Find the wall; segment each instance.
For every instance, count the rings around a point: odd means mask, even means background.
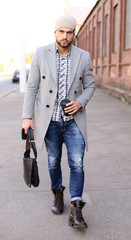
[[[124,93],[131,92],[131,40],[130,35],[126,32],[129,28],[131,23],[131,0],[128,1],[129,6],[126,6],[128,0],[99,0],[94,7],[90,13],[81,27],[77,35],[77,46],[85,50],[90,52],[91,57],[93,64],[95,79],[98,84],[105,86],[109,86],[113,88],[117,88],[122,89]],[[127,9],[129,14],[128,19],[129,23],[127,29],[127,15]],[[128,45],[126,48],[125,37],[128,41]],[[127,39],[126,34],[128,34]]]

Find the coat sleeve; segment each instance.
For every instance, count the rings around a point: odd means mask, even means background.
[[[83,107],[85,107],[88,102],[91,98],[94,92],[95,88],[95,84],[93,72],[93,68],[89,52],[87,57],[86,55],[86,61],[87,63],[85,67],[83,77],[84,75],[83,80],[83,90],[81,94],[76,100],[80,102]]]
[[[28,81],[26,87],[25,95],[24,98],[23,111],[22,118],[31,118],[33,117],[33,113],[35,102],[36,97],[38,92],[40,80],[40,76],[39,63],[38,54],[38,50],[37,50],[33,57],[31,65],[31,68],[29,74]]]

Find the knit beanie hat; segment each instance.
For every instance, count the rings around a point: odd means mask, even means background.
[[[67,14],[62,14],[64,15],[59,16],[56,21],[55,24],[54,28],[54,32],[57,32],[55,31],[62,27],[63,28],[69,28],[73,30],[74,31],[76,27],[76,25],[77,23],[75,18],[71,15]]]

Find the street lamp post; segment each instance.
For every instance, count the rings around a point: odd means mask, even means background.
[[[25,92],[26,80],[26,61],[25,46],[25,40],[26,39],[22,38],[21,45],[21,54],[20,58],[21,56],[20,61],[20,92],[23,93]]]

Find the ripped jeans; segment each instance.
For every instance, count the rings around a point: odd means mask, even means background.
[[[84,177],[83,160],[85,149],[85,143],[83,137],[74,120],[65,121],[65,123],[62,117],[61,122],[51,121],[45,137],[45,142],[46,148],[48,155],[48,167],[51,180],[51,188],[54,189],[58,189],[62,190],[62,178],[61,163],[62,147],[63,143],[65,143],[67,150],[68,159],[68,163],[70,170],[70,181],[69,186],[71,198],[73,200],[78,199],[82,199],[83,188],[84,184]]]

